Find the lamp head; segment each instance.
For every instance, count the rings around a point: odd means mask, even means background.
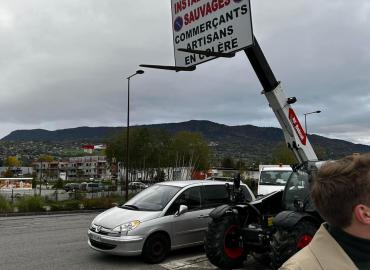
[[[142,70],[138,70],[137,69],[136,74],[143,74],[145,72]]]
[[[294,104],[297,100],[297,98],[295,97],[291,97],[287,98],[287,103],[290,104]]]
[[[317,110],[316,113],[321,113],[321,110]]]

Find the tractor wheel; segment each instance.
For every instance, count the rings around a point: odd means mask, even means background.
[[[219,219],[214,220],[209,224],[208,231],[206,236],[205,247],[206,254],[210,262],[216,266],[222,269],[233,269],[242,266],[244,261],[246,257],[246,251],[243,245],[243,242],[240,224],[236,218],[231,216],[225,216]]]
[[[279,227],[273,237],[271,244],[273,254],[272,259],[272,265],[274,269],[278,268],[287,260],[297,252],[309,244],[318,228],[318,225],[312,222],[306,221],[302,221],[298,223],[291,229],[280,229]]]

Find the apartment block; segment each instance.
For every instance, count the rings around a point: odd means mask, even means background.
[[[84,179],[88,180],[93,179],[110,179],[111,174],[109,168],[107,161],[105,156],[86,156],[82,157],[71,157],[64,161],[40,162],[34,162],[34,168],[39,179],[41,177],[51,179],[58,179],[61,174],[65,175],[65,179]]]

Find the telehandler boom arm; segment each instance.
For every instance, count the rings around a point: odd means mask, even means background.
[[[254,38],[254,45],[244,50],[263,88],[262,92],[267,99],[269,104],[278,120],[282,128],[287,145],[293,152],[299,163],[302,163],[308,161],[318,161],[317,157],[308,139],[306,134],[299,121],[294,111],[290,105],[296,101],[295,97],[287,98],[280,83],[276,79],[258,43],[256,38]]]

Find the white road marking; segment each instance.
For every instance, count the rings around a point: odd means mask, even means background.
[[[203,270],[210,269],[211,270],[218,269],[210,263],[205,255],[199,255],[197,256],[189,257],[182,259],[177,259],[170,261],[168,261],[159,265],[162,267],[169,270],[193,268],[200,269],[205,269]]]

